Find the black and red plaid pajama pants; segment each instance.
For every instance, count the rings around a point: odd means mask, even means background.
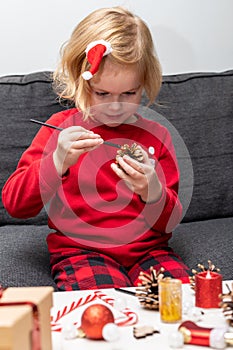
[[[140,272],[141,271],[150,273],[150,267],[153,266],[157,271],[160,267],[164,267],[166,276],[180,279],[184,283],[189,283],[189,277],[192,275],[191,271],[173,251],[168,248],[162,252],[152,251],[145,256],[130,268],[125,268],[109,256],[88,250],[78,249],[70,255],[52,254],[51,258],[52,275],[59,290],[64,291],[91,289],[116,288],[136,286],[139,281],[138,277]]]

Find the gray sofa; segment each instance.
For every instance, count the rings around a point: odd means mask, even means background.
[[[192,269],[200,262],[206,265],[209,258],[220,269],[224,279],[233,279],[233,246],[232,242],[233,234],[233,70],[224,72],[218,73],[195,73],[164,76],[162,87],[156,103],[148,110],[148,118],[159,119],[172,127],[172,131],[176,140],[178,134],[178,147],[184,143],[180,152],[178,148],[178,159],[180,164],[182,180],[180,193],[184,206],[184,216],[180,225],[174,230],[171,245],[175,250]],[[29,144],[38,130],[38,126],[29,122],[30,118],[38,119],[44,122],[51,114],[68,107],[59,105],[51,85],[50,72],[37,72],[32,74],[0,77],[0,99],[1,103],[0,116],[0,191],[8,177],[14,170],[22,153]],[[49,232],[45,211],[41,212],[37,217],[25,220],[14,219],[8,215],[0,200],[0,283],[4,286],[27,286],[50,285],[55,286],[50,274],[49,257],[46,244],[46,237]],[[145,97],[141,104],[146,105]]]

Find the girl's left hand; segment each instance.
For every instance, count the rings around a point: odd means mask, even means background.
[[[118,162],[120,166],[120,168],[117,164],[113,163],[111,165],[112,170],[121,178],[132,191],[139,195],[144,202],[157,202],[160,198],[162,194],[162,185],[158,178],[154,165],[152,165],[147,153],[142,149],[143,155],[143,163],[137,161],[126,155],[118,158]]]

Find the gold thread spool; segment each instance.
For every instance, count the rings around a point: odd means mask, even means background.
[[[182,285],[181,281],[177,279],[168,278],[164,278],[159,281],[159,305],[160,317],[162,322],[171,323],[178,322],[182,320]]]

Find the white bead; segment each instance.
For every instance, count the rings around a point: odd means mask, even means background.
[[[174,332],[170,334],[168,340],[169,338],[169,345],[170,347],[175,349],[182,348],[184,344],[184,341],[182,333],[178,331],[177,331],[175,332]]]
[[[118,340],[120,336],[118,326],[116,324],[112,323],[108,323],[103,327],[102,331],[102,335],[104,340],[111,342]]]
[[[62,334],[63,339],[68,340],[74,339],[76,338],[78,333],[76,328],[74,324],[72,323],[70,323],[63,326],[61,334]]]
[[[154,155],[155,151],[154,147],[152,146],[151,145],[148,149],[148,153],[152,155]]]

